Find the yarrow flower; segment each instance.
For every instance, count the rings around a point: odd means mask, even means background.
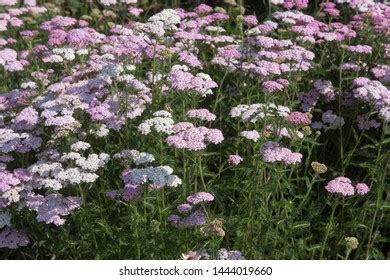
[[[203,73],[199,73],[195,75],[195,76],[188,71],[188,67],[175,65],[172,68],[171,72],[168,74],[167,79],[171,84],[172,88],[173,89],[178,91],[193,92],[200,95],[200,96],[204,97],[213,93],[212,89],[218,86],[211,78],[208,74]]]
[[[254,142],[257,142],[260,137],[260,136],[259,132],[255,130],[250,130],[252,131],[244,131],[240,132],[240,136],[244,137],[245,138]]]
[[[278,143],[270,141],[267,141],[263,146],[261,152],[262,159],[266,162],[272,163],[275,162],[282,162],[286,164],[287,165],[293,165],[301,162],[303,155],[299,153],[295,153],[293,152],[289,149],[281,147]]]
[[[322,174],[326,172],[327,171],[327,167],[326,165],[319,162],[313,161],[315,162],[311,162],[311,166],[316,173],[318,174]]]
[[[24,232],[8,227],[6,227],[6,228],[0,231],[0,248],[16,249],[19,247],[24,247],[28,245],[30,241]]]
[[[241,156],[237,155],[229,155],[228,161],[230,166],[236,166],[240,164],[243,160],[243,158]]]
[[[205,260],[209,259],[210,256],[209,255],[205,250],[200,250],[196,251],[190,251],[182,254],[181,259],[184,260],[198,260],[205,259]]]
[[[246,257],[242,256],[241,252],[237,251],[229,251],[224,248],[223,248],[218,251],[218,256],[219,260],[245,260],[245,258]]]
[[[357,248],[359,244],[358,239],[355,237],[346,237],[345,239],[346,245],[349,250],[352,250],[357,249]]]
[[[212,194],[205,192],[199,192],[192,195],[188,196],[186,200],[190,203],[194,205],[196,205],[200,203],[213,201],[214,200],[214,196]]]
[[[286,122],[287,122],[294,125],[308,125],[311,123],[311,119],[308,114],[300,112],[292,112],[287,116],[285,118]]]
[[[312,121],[311,127],[314,129],[326,129],[324,130],[332,129],[336,129],[343,126],[345,122],[343,117],[340,117],[335,114],[334,114],[332,110],[328,110],[322,114],[322,119],[321,117],[322,122],[317,121],[313,122]]]
[[[355,97],[371,105],[378,111],[380,116],[384,119],[388,121],[390,120],[390,90],[384,86],[380,81],[374,81],[364,77],[360,77],[353,80],[352,84],[354,97]]]
[[[351,196],[355,194],[355,189],[356,187],[356,192],[361,195],[367,194],[368,193],[370,189],[369,188],[366,184],[362,183],[358,183],[354,189],[354,187],[350,179],[345,177],[338,177],[328,182],[328,183],[325,187],[326,190],[331,193],[339,194],[346,197]]]
[[[154,161],[155,159],[155,157],[151,154],[143,152],[140,152],[136,150],[123,150],[120,152],[115,154],[113,157],[114,158],[132,161],[133,162],[137,165],[145,164],[146,163],[150,163]]]
[[[205,109],[195,109],[187,112],[187,114],[186,114],[188,118],[193,118],[202,120],[207,121],[213,121],[216,119],[216,115],[210,112],[209,110]]]
[[[177,227],[190,227],[204,225],[206,222],[206,216],[203,209],[198,207],[201,205],[208,202],[212,202],[214,200],[214,196],[207,192],[198,192],[187,197],[187,202],[191,204],[182,204],[178,206],[178,211],[181,215],[181,216],[173,214],[168,217],[168,221],[173,225]]]
[[[224,139],[223,135],[221,131],[217,129],[210,129],[202,126],[197,128],[190,123],[176,123],[173,127],[175,134],[167,137],[166,142],[169,146],[172,146],[178,149],[185,149],[194,151],[203,150],[206,148],[209,143],[216,144],[221,143]],[[185,124],[185,127],[182,126]]]
[[[372,52],[372,47],[367,45],[356,45],[354,46],[352,45],[348,47],[347,50],[352,53],[363,54],[371,54]]]
[[[153,114],[154,118],[148,119],[143,122],[138,126],[138,130],[143,134],[146,135],[150,133],[152,128],[155,130],[159,133],[172,134],[173,132],[172,128],[173,130],[174,121],[172,118],[172,114],[166,111],[158,111],[154,113]]]
[[[242,122],[247,122],[256,123],[257,120],[262,119],[266,117],[286,117],[290,113],[290,109],[288,107],[280,105],[276,105],[272,103],[266,104],[258,103],[256,104],[247,105],[245,104],[241,104],[237,106],[232,108],[229,115],[234,118],[240,118]]]

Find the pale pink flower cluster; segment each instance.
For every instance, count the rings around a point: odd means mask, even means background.
[[[196,127],[190,123],[178,123],[173,126],[173,130],[177,133],[167,137],[166,142],[169,146],[172,146],[178,149],[185,149],[194,151],[203,150],[206,148],[209,143],[217,144],[221,143],[224,139],[222,132],[218,129],[212,129],[205,127]],[[185,124],[185,126],[182,125]]]
[[[325,187],[326,190],[331,193],[339,194],[346,197],[351,196],[355,194],[355,192],[361,195],[367,194],[370,190],[370,189],[367,185],[363,183],[359,183],[354,187],[350,179],[346,177],[341,176],[334,179],[329,182],[328,183]]]
[[[299,153],[295,153],[290,150],[290,149],[282,147],[277,143],[276,142],[268,141],[263,146],[261,152],[262,159],[266,162],[272,163],[275,162],[282,162],[287,165],[293,165],[301,162],[303,155]]]

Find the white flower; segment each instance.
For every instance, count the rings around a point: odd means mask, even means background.
[[[280,105],[277,106],[273,103],[269,103],[268,105],[261,103],[255,103],[257,104],[245,105],[241,104],[237,106],[232,108],[230,112],[230,116],[235,118],[239,117],[243,122],[250,122],[255,123],[257,120],[262,119],[266,116],[269,117],[279,117],[277,116],[284,117],[290,113],[290,109],[288,107]]]
[[[149,23],[157,24],[158,25],[164,29],[171,30],[177,30],[176,25],[180,24],[180,18],[176,11],[172,9],[165,9],[160,12],[150,17],[148,20]]]
[[[89,52],[88,49],[80,49],[76,51],[76,54],[79,55],[88,55]]]
[[[168,134],[172,134],[172,129],[174,124],[174,120],[172,118],[170,113],[166,111],[158,111],[153,114],[154,118],[148,119],[143,122],[138,126],[138,130],[143,134],[146,135],[150,133],[152,128],[158,132],[162,132]]]
[[[63,185],[58,180],[45,178],[45,179],[38,180],[38,182],[40,185],[42,187],[46,189],[59,190],[63,188]]]
[[[174,65],[173,65],[171,70],[179,70],[187,72],[189,71],[189,67],[186,65],[180,65],[176,64]]]
[[[176,175],[172,175],[173,169],[168,166],[160,166],[156,167],[150,167],[139,169],[132,169],[128,174],[127,181],[135,185],[140,185],[144,183],[148,182],[152,183],[152,188],[159,188],[167,186],[171,187],[175,187],[182,183],[180,177],[179,179]]]
[[[182,184],[182,180],[177,176],[175,175],[171,175],[167,177],[166,181],[167,186],[173,187],[177,187],[177,186]]]
[[[15,202],[19,202],[20,198],[20,194],[19,193],[25,188],[21,187],[12,187],[14,188],[10,189],[2,194],[1,197],[2,198],[6,199],[8,202],[9,203]]]
[[[52,162],[38,161],[38,162],[34,164],[29,167],[29,171],[32,173],[36,173],[40,175],[42,177],[49,177],[50,175],[54,175],[58,173],[59,172],[63,171],[62,165],[60,163],[56,162]]]
[[[22,83],[21,86],[22,89],[35,89],[37,88],[37,84],[36,83],[32,81],[27,81],[29,82]]]
[[[81,141],[79,141],[75,143],[70,146],[72,151],[84,151],[90,148],[92,146],[89,143]]]
[[[98,177],[98,175],[93,173],[85,172],[84,172],[79,168],[69,168],[56,174],[55,177],[56,179],[66,183],[73,184],[87,183],[91,183],[95,181]]]
[[[109,160],[109,155],[104,153],[100,153],[102,154],[91,154],[86,158],[82,157],[76,160],[76,164],[84,170],[86,170],[94,172],[105,165]]]
[[[60,161],[64,161],[71,160],[76,160],[82,157],[81,156],[79,153],[73,152],[69,152],[71,153],[65,153],[61,156]]]
[[[115,0],[100,0],[100,3],[105,6],[108,6],[117,4],[117,1]]]
[[[42,59],[44,61],[42,62],[49,63],[60,63],[64,61],[62,57],[62,56],[56,54],[52,54],[52,55],[47,56]]]
[[[93,133],[97,134],[95,135],[99,137],[104,137],[108,135],[109,133],[109,129],[106,128],[108,127],[104,124],[103,124]]]
[[[136,70],[136,66],[131,64],[127,65],[125,67],[126,70],[131,72]]]
[[[221,33],[227,31],[223,28],[218,26],[207,26],[205,29],[210,32],[217,32]]]
[[[55,55],[60,55],[64,58],[69,61],[71,61],[75,59],[75,51],[73,49],[69,48],[55,48],[52,50]]]

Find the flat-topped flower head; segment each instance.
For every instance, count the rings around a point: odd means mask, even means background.
[[[229,165],[234,166],[236,166],[240,164],[243,160],[244,159],[240,156],[235,154],[233,155],[229,155],[228,160]]]
[[[343,196],[351,196],[355,194],[355,190],[350,179],[345,177],[338,177],[328,182],[328,183],[325,187],[326,190],[331,193],[339,194]]]
[[[262,159],[266,162],[272,163],[275,162],[282,162],[287,165],[293,165],[301,162],[303,157],[303,155],[299,153],[295,153],[290,150],[290,149],[282,147],[277,143],[276,142],[268,141],[263,146],[261,152]]]
[[[196,205],[200,203],[206,202],[210,202],[214,200],[214,196],[211,194],[207,192],[199,192],[192,195],[188,196],[186,200],[190,203],[194,205]]]
[[[195,109],[188,111],[187,114],[186,114],[188,118],[197,119],[207,121],[213,121],[216,119],[216,115],[210,112],[209,110],[205,109]]]
[[[167,137],[166,142],[169,146],[172,146],[178,149],[185,149],[194,151],[203,150],[206,148],[209,143],[216,144],[221,143],[224,139],[222,132],[218,129],[212,129],[201,126],[202,127],[195,127],[190,123],[178,123],[173,126],[173,131],[177,131],[177,133],[173,135]]]

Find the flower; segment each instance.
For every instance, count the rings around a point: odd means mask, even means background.
[[[6,228],[0,231],[0,248],[3,248],[16,249],[19,247],[24,247],[28,245],[29,244],[29,240],[25,233],[22,231],[10,228],[11,227],[6,227]]]
[[[345,239],[346,245],[349,250],[353,250],[357,248],[359,244],[358,239],[355,237],[346,237]]]
[[[223,229],[223,221],[219,219],[215,219],[212,221],[207,225],[201,228],[201,232],[206,236],[215,235],[220,237],[224,237],[225,236],[225,232]]]
[[[223,248],[221,248],[218,252],[218,258],[221,260],[244,260],[246,259],[242,256],[241,252],[232,250],[233,251],[228,251],[227,249]]]
[[[318,174],[322,174],[326,172],[327,170],[327,169],[326,165],[315,161],[313,162],[311,162],[311,166],[316,173]]]
[[[61,217],[69,215],[73,211],[81,206],[81,198],[77,197],[64,197],[58,194],[50,194],[46,196],[30,194],[27,197],[27,206],[31,209],[37,212],[37,220],[40,222],[44,222],[48,224],[52,223],[57,226],[63,225],[66,221]]]
[[[229,165],[234,166],[238,165],[239,164],[243,161],[243,158],[241,156],[237,155],[229,155],[228,161],[229,163]]]
[[[173,130],[178,133],[173,135],[166,138],[166,142],[169,146],[173,146],[178,149],[186,149],[194,151],[201,150],[205,149],[209,143],[217,144],[222,142],[224,139],[223,135],[221,131],[217,129],[210,129],[202,126],[200,127],[195,127],[189,123],[178,123],[173,126]]]
[[[0,212],[0,229],[1,229],[7,226],[11,226],[11,215],[9,213],[5,212]]]
[[[152,128],[156,130],[159,133],[172,134],[173,130],[174,121],[172,118],[172,114],[166,111],[156,111],[158,112],[153,113],[153,118],[148,119],[143,122],[138,126],[138,130],[143,134],[146,135],[150,133]]]
[[[347,50],[352,53],[365,54],[371,54],[372,52],[372,47],[367,45],[358,45],[352,46],[352,45],[348,47]]]
[[[203,73],[199,73],[194,76],[194,75],[187,71],[189,69],[186,67],[182,67],[178,65],[173,65],[171,72],[167,75],[167,80],[171,83],[172,89],[179,91],[185,91],[190,92],[192,91],[203,97],[213,94],[212,89],[218,86],[211,78],[208,74]]]
[[[364,183],[359,183],[354,187],[356,188],[356,192],[361,195],[367,194],[370,190],[370,188]]]
[[[206,202],[210,202],[214,200],[214,196],[211,194],[207,192],[199,192],[192,195],[188,196],[186,200],[190,203],[194,205],[196,205],[200,203]]]
[[[244,137],[245,138],[254,142],[257,142],[260,137],[260,135],[256,130],[252,130],[250,131],[244,131],[240,132],[240,136]]]
[[[286,148],[281,147],[278,143],[270,141],[267,141],[263,146],[261,152],[262,159],[266,162],[272,163],[275,162],[280,162],[280,161],[286,164],[287,165],[293,165],[301,162],[303,155],[299,153],[295,153],[290,150]]]
[[[328,182],[328,183],[325,187],[326,190],[331,193],[341,194],[341,195],[346,197],[348,196],[352,196],[355,192],[355,190],[351,182],[351,180],[345,177],[338,177]]]
[[[287,122],[294,125],[308,125],[311,123],[311,119],[307,114],[300,112],[292,112],[287,116],[285,118],[286,122]]]
[[[216,115],[210,112],[209,110],[205,109],[195,109],[187,112],[187,114],[186,114],[188,118],[195,118],[206,121],[213,121],[216,119]]]
[[[190,251],[182,254],[181,259],[186,260],[196,260],[205,259],[209,259],[209,254],[204,250],[200,250],[196,251]]]

